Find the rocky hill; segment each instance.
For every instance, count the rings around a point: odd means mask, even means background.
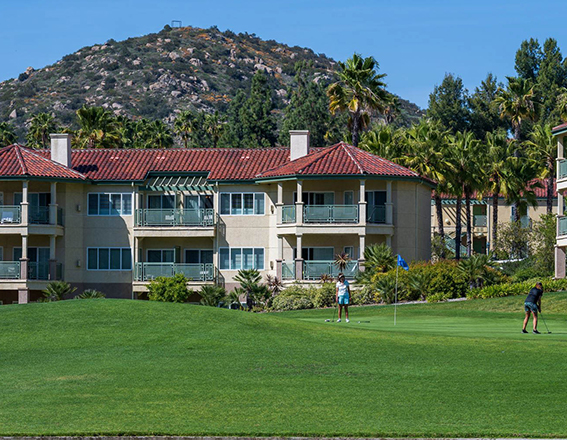
[[[216,109],[223,112],[238,89],[248,90],[252,76],[259,70],[267,72],[276,108],[281,110],[287,102],[289,89],[293,84],[295,62],[304,60],[312,63],[312,80],[328,82],[332,80],[334,61],[323,54],[315,54],[311,49],[284,45],[271,40],[265,41],[252,34],[236,34],[230,31],[221,32],[216,28],[202,29],[189,27],[173,28],[167,26],[160,32],[119,42],[110,40],[105,43],[83,48],[52,65],[36,70],[30,67],[17,78],[0,83],[0,121],[9,121],[21,136],[31,115],[40,112],[51,112],[65,125],[74,125],[75,111],[84,105],[102,106],[120,114],[172,121],[177,113],[186,109],[211,110]],[[406,124],[420,117],[422,113],[416,105],[400,99],[402,108],[401,123]]]

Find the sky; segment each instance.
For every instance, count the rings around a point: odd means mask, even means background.
[[[534,37],[542,43],[548,37],[556,38],[563,53],[567,55],[567,3],[563,0],[491,0],[462,1],[458,0],[401,0],[395,1],[373,0],[288,0],[275,2],[268,0],[96,0],[32,0],[20,1],[0,0],[0,81],[16,77],[28,67],[42,68],[83,47],[105,42],[110,39],[120,40],[159,31],[173,20],[180,20],[183,26],[209,27],[215,25],[221,30],[253,33],[261,38],[309,48],[338,60],[345,60],[354,53],[375,57],[379,64],[381,73],[385,73],[388,90],[427,109],[429,95],[448,72],[461,76],[467,89],[473,91],[490,71],[502,80],[514,74],[514,56],[522,41]]]

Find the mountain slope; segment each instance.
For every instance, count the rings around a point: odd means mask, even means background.
[[[20,136],[29,117],[38,112],[53,112],[61,122],[67,125],[74,124],[74,112],[84,104],[108,108],[119,114],[172,121],[176,113],[185,109],[224,110],[238,89],[248,90],[252,76],[259,70],[264,70],[268,75],[276,108],[281,110],[287,102],[289,87],[293,87],[294,65],[299,61],[312,62],[312,80],[328,82],[332,79],[334,61],[307,48],[291,47],[271,40],[265,41],[248,34],[236,34],[230,31],[221,32],[216,28],[202,29],[189,27],[173,28],[166,26],[161,32],[118,42],[111,40],[103,44],[83,48],[52,65],[36,70],[29,68],[17,78],[0,83],[0,120],[7,120],[16,126]],[[402,99],[402,116],[409,121],[420,116],[422,112],[414,105]]]

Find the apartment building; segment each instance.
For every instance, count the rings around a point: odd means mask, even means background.
[[[39,151],[16,145],[0,149],[0,301],[6,303],[35,301],[51,280],[65,280],[77,288],[77,293],[89,288],[100,290],[109,297],[128,298],[143,297],[149,282],[156,277],[184,273],[195,290],[206,283],[218,283],[229,289],[236,285],[233,279],[239,269],[258,269],[262,275],[273,274],[286,282],[318,280],[322,274],[336,274],[335,254],[345,252],[352,258],[346,271],[349,278],[364,268],[363,249],[370,243],[386,243],[407,260],[429,260],[431,229],[430,203],[432,183],[412,171],[344,143],[322,148],[310,148],[308,131],[292,131],[290,148],[250,149],[225,149],[71,150],[70,135],[52,134],[51,150]]]
[[[567,161],[565,157],[564,145],[567,134],[567,123],[565,123],[553,128],[552,132],[557,138],[557,180],[556,182],[558,198],[557,209],[557,235],[555,251],[555,278],[565,278],[566,272],[566,263],[567,235],[567,217],[565,214],[565,193],[567,189]]]
[[[484,197],[479,200],[475,195],[471,201],[472,208],[471,215],[473,238],[473,253],[488,254],[493,248],[492,226],[494,210],[491,197]],[[524,211],[520,213],[520,220],[523,226],[527,227],[547,212],[547,181],[541,181],[541,187],[533,188],[536,196],[537,206],[527,206]],[[454,240],[456,233],[457,202],[455,197],[443,195],[442,199],[444,232],[447,238],[447,245],[454,251]],[[498,224],[513,222],[515,218],[515,206],[506,202],[504,197],[499,197],[498,204]],[[464,199],[462,200],[461,213],[462,228],[461,247],[461,255],[466,255],[466,211]],[[431,225],[432,235],[439,230],[435,202],[431,199]],[[553,205],[557,207],[557,196],[553,201]]]

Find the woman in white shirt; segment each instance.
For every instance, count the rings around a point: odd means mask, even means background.
[[[350,289],[348,281],[347,282],[343,273],[339,273],[338,278],[336,285],[336,300],[338,304],[339,309],[338,314],[338,318],[337,322],[341,322],[342,307],[344,307],[345,311],[345,320],[347,323],[349,322],[348,307],[350,295]]]

